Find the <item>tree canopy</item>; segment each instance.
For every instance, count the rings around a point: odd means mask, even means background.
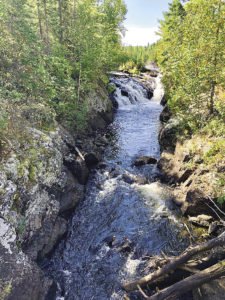
[[[117,66],[121,48],[121,33],[126,12],[126,6],[122,0],[54,0],[1,0],[0,5],[0,26],[1,30],[0,45],[0,94],[2,105],[0,111],[0,126],[6,127],[12,113],[18,107],[42,104],[51,108],[55,111],[58,119],[65,120],[77,126],[79,120],[83,122],[90,106],[87,95],[92,90],[96,90],[106,79],[106,72]]]

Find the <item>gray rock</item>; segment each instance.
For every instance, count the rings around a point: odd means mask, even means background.
[[[91,168],[97,165],[99,161],[99,160],[96,154],[94,153],[86,153],[88,154],[84,154],[86,155],[84,156],[86,164],[88,168]]]
[[[83,161],[80,157],[76,158],[72,157],[74,156],[69,156],[64,159],[64,165],[68,168],[75,178],[77,178],[78,182],[81,184],[85,185],[87,182],[89,175],[89,171],[84,160]]]
[[[163,109],[163,110],[160,115],[160,121],[164,123],[168,122],[172,115],[170,110],[168,106],[166,104],[164,108]]]
[[[170,121],[160,130],[159,137],[159,142],[162,150],[174,151],[175,149],[176,144],[177,140],[177,133],[179,129],[180,121],[177,119],[170,119]]]
[[[134,161],[133,165],[137,167],[142,166],[148,164],[157,164],[157,159],[153,157],[147,156],[143,156],[138,158]]]

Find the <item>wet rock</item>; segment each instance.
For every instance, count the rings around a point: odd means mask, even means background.
[[[135,180],[131,174],[123,174],[122,177],[123,181],[129,184],[133,184],[135,181]]]
[[[121,89],[121,95],[124,96],[129,97],[129,95],[128,91],[124,90],[126,89]]]
[[[186,197],[184,203],[181,209],[184,214],[187,215],[193,216],[197,216],[201,214],[208,214],[212,215],[212,211],[205,203],[210,204],[208,199],[207,199],[202,191],[197,189],[191,189],[187,192]]]
[[[148,99],[151,99],[154,95],[154,93],[152,89],[148,89],[147,91],[147,95]]]
[[[59,214],[68,216],[67,215],[74,210],[75,207],[83,200],[84,196],[84,186],[78,183],[76,179],[74,177],[71,172],[67,171],[66,174],[66,184],[63,190],[58,196],[60,203],[60,207]]]
[[[114,109],[118,109],[119,105],[116,99],[115,93],[111,93],[109,96],[112,103]]]
[[[131,251],[132,253],[132,251],[134,247],[134,243],[127,238],[124,238],[124,242],[123,240],[122,243],[119,244],[116,249],[117,251],[122,253],[125,254],[129,254]]]
[[[47,293],[49,289],[52,284],[52,281],[45,278],[43,274],[37,266],[17,247],[16,238],[16,234],[14,228],[6,221],[0,218],[0,258],[1,256],[0,271],[1,276],[0,285],[0,298],[2,299],[19,300],[17,299],[25,300],[30,299],[39,300],[44,300]]]
[[[105,136],[99,136],[95,142],[95,145],[99,147],[104,146],[104,148],[107,144],[108,146],[109,141],[108,140]]]
[[[157,163],[157,159],[153,157],[147,156],[143,156],[138,158],[134,161],[133,165],[137,167],[142,166],[148,164],[155,164]]]
[[[120,168],[112,168],[112,171],[111,169],[109,176],[110,174],[110,178],[114,178],[118,177],[121,173],[121,172]]]
[[[85,185],[87,182],[89,175],[89,171],[84,160],[83,161],[80,157],[76,158],[70,155],[64,159],[64,164],[71,172],[76,179],[77,177],[78,182],[81,184]]]
[[[89,125],[93,130],[104,129],[107,125],[107,123],[101,115],[100,113],[99,113],[97,118],[90,119],[89,121]]]
[[[116,236],[112,235],[113,236],[109,236],[104,239],[103,242],[107,244],[110,248],[113,247],[114,243],[115,245]]]
[[[172,115],[170,110],[168,106],[166,104],[163,110],[160,115],[160,121],[164,123],[168,122]]]
[[[99,169],[103,169],[107,168],[107,163],[103,162],[100,162],[98,165],[98,166]]]
[[[170,121],[160,130],[159,137],[159,142],[162,150],[174,151],[176,146],[177,138],[177,133],[179,128],[180,122],[178,119],[170,119]]]
[[[87,166],[89,168],[91,168],[97,165],[99,161],[99,160],[96,154],[94,153],[87,153],[89,154],[85,154],[84,158]]]
[[[130,184],[136,183],[142,185],[140,184],[145,184],[147,183],[147,179],[144,177],[137,176],[127,173],[126,173],[122,175],[122,180],[127,183]]]
[[[164,106],[167,104],[167,100],[165,95],[164,95],[160,103],[163,107]]]

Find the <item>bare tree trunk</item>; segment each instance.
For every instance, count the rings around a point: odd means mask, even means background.
[[[159,279],[160,278],[162,278],[169,273],[172,272],[179,267],[184,264],[191,258],[196,255],[203,252],[210,250],[215,247],[220,246],[224,246],[225,244],[225,232],[220,235],[220,236],[202,244],[192,247],[189,248],[179,256],[173,259],[160,269],[152,273],[137,280],[130,282],[124,284],[123,286],[126,291],[131,291],[139,288],[137,287],[139,286],[143,286],[153,282]]]
[[[78,87],[78,104],[80,101],[80,96],[81,82],[82,70],[81,61],[80,64],[79,74]]]
[[[46,37],[46,42],[48,51],[50,50],[49,47],[50,47],[49,32],[48,16],[47,11],[47,0],[45,0],[43,1],[44,5],[44,11],[45,21]]]
[[[214,101],[215,91],[215,87],[216,85],[214,81],[212,81],[211,84],[210,100],[209,107],[209,112],[211,116],[214,112]]]
[[[41,13],[40,4],[40,0],[37,0],[37,10],[38,16],[39,30],[42,41],[43,39],[43,29],[42,24]]]
[[[216,80],[212,80],[211,83],[210,99],[209,108],[209,113],[212,115],[214,112],[214,101],[216,84]],[[213,62],[214,69],[213,71],[215,77],[217,74],[218,56],[218,47],[215,47],[214,57]],[[221,21],[218,25],[218,26],[215,33],[215,45],[218,46],[219,40],[220,33],[221,27]],[[222,0],[219,2],[218,9],[219,10],[215,9],[215,18],[214,22],[216,22],[219,14],[221,13],[221,6],[223,1]],[[220,48],[222,46],[220,45],[219,45]]]
[[[63,23],[62,8],[62,0],[58,0],[58,10],[60,25],[60,36],[59,38],[61,44],[63,41]]]
[[[224,260],[210,267],[191,276],[186,278],[183,280],[159,292],[152,296],[147,298],[147,299],[152,300],[169,300],[176,299],[187,292],[192,290],[200,286],[205,283],[218,278],[225,275],[225,262]]]

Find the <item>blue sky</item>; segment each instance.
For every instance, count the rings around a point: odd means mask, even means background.
[[[127,18],[125,22],[125,26],[127,30],[125,38],[123,39],[123,43],[127,45],[146,45],[149,43],[154,43],[158,38],[155,32],[158,26],[158,20],[161,19],[164,11],[167,11],[168,5],[171,1],[169,0],[125,0],[128,9]]]

